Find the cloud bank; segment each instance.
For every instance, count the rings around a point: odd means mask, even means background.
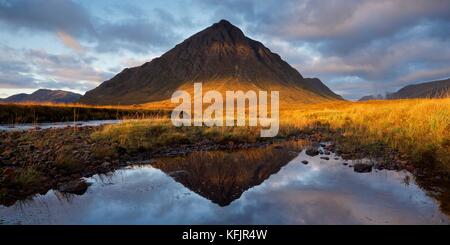
[[[90,89],[130,64],[130,60],[149,60],[163,53],[187,37],[221,19],[227,19],[244,30],[247,35],[261,41],[273,51],[278,53],[305,76],[319,77],[332,89],[349,99],[356,99],[364,95],[394,91],[400,87],[412,83],[450,77],[450,2],[446,0],[351,0],[347,1],[329,0],[256,1],[219,0],[201,1],[177,0],[168,2],[150,1],[112,1],[2,0],[0,4],[0,24],[6,45],[0,46],[0,88],[40,87],[44,85],[69,88],[79,91]],[[48,42],[16,46],[15,38],[40,37]],[[59,45],[64,48],[53,48]],[[8,55],[14,59],[7,59]]]

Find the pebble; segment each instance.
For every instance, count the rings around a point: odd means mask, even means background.
[[[360,173],[364,173],[371,172],[372,170],[372,165],[370,164],[362,163],[358,163],[354,165],[354,171]]]
[[[305,150],[306,155],[311,156],[315,156],[319,154],[319,151],[315,148],[308,148],[307,150],[306,148],[306,152]]]

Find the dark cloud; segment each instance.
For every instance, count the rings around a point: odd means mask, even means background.
[[[400,87],[411,83],[449,77],[450,49],[450,6],[449,0],[382,0],[378,1],[360,0],[339,1],[335,0],[261,1],[253,0],[249,1],[224,0],[220,1],[202,1],[203,5],[216,10],[218,16],[235,20],[239,25],[241,22],[250,36],[256,36],[263,40],[273,51],[277,52],[306,76],[320,77],[330,86],[350,98],[357,98],[364,89],[365,94],[375,92],[394,91]]]
[[[114,75],[109,72],[94,70],[93,63],[96,59],[92,57],[86,56],[59,55],[51,54],[41,50],[22,50],[5,47],[0,50],[0,88],[67,88],[81,91],[93,88],[103,81]]]
[[[117,23],[106,23],[99,26],[98,31],[99,34],[97,38],[98,41],[97,50],[101,52],[113,52],[122,49],[126,49],[137,52],[145,52],[149,49],[153,49],[160,50],[161,48],[165,48],[175,44],[175,40],[179,39],[180,37],[168,28],[168,24],[161,21],[156,21],[152,23],[144,19],[134,18],[121,21]]]
[[[172,30],[172,25],[177,24],[189,24],[189,22],[178,20],[168,12],[160,9],[156,9],[151,13],[146,15],[145,13],[131,6],[124,8],[117,6],[117,10],[127,17],[119,20],[111,20],[111,18],[95,16],[79,3],[69,0],[62,1],[58,0],[34,0],[32,1],[20,0],[13,1],[7,0],[5,1],[0,1],[0,22],[6,23],[8,27],[12,30],[45,31],[57,34],[62,33],[68,35],[72,38],[96,44],[96,50],[100,52],[114,52],[125,49],[136,52],[142,52],[150,49],[159,50],[173,45],[175,40],[179,38]],[[147,16],[155,16],[154,20],[150,20]]]
[[[78,79],[95,80],[94,77],[107,77],[92,68],[92,62],[84,59],[92,57],[99,53],[116,53],[122,50],[132,51],[137,54],[162,53],[191,34],[221,19],[227,19],[242,28],[250,37],[260,40],[297,68],[303,75],[319,77],[332,88],[342,93],[349,99],[370,93],[381,93],[394,90],[409,83],[450,77],[450,0],[381,0],[377,1],[363,0],[296,0],[288,1],[228,0],[192,1],[182,0],[165,5],[157,4],[153,7],[151,2],[110,2],[96,6],[94,11],[77,1],[41,0],[0,0],[0,20],[10,31],[21,30],[54,32],[66,46],[77,52],[75,60],[69,57],[48,55],[40,58],[37,54],[31,55],[32,59],[25,58],[23,69],[39,67],[55,79],[62,79],[67,86],[73,79],[55,75],[68,70],[82,69],[79,75],[74,74]],[[14,64],[1,64],[2,83],[25,84],[34,77],[27,70],[14,72]],[[55,66],[50,68],[41,65],[45,63]]]
[[[450,20],[450,2],[446,0],[436,0],[432,1],[424,0],[382,0],[378,1],[362,0],[350,0],[346,1],[332,0],[316,0],[272,1],[255,1],[221,0],[223,1],[210,1],[202,2],[210,8],[218,8],[220,14],[248,25],[251,32],[267,34],[295,42],[318,42],[323,43],[322,47],[330,52],[344,53],[349,52],[356,48],[362,47],[375,40],[392,36],[405,29],[427,23],[433,25],[435,34],[448,37],[450,34],[438,26],[442,25],[447,26]]]
[[[0,1],[0,20],[9,24],[10,27],[15,28],[23,28],[31,30],[38,30],[56,32],[63,31],[74,36],[91,35],[95,33],[90,14],[88,11],[78,4],[72,1],[48,0],[35,0],[31,1],[25,0],[17,0],[13,1]]]

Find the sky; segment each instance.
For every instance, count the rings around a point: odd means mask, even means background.
[[[155,1],[141,0],[0,0],[0,98],[22,92],[30,93],[39,88],[61,89],[82,93],[94,88],[127,67],[137,66],[161,55],[188,37],[222,19],[226,19],[243,30],[246,35],[261,42],[273,52],[277,53],[305,77],[318,77],[334,91],[347,99],[354,100],[369,94],[382,94],[395,91],[408,84],[450,77],[450,0],[276,0],[187,0]]]

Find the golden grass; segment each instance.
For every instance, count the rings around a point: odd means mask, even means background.
[[[52,122],[68,122],[88,120],[126,119],[140,119],[154,116],[155,115],[168,115],[171,110],[166,103],[162,103],[150,105],[128,106],[100,106],[77,104],[65,104],[43,103],[0,103],[0,124],[7,124],[33,123]]]
[[[92,139],[110,139],[116,141],[122,146],[128,149],[134,150],[139,149],[156,149],[154,148],[174,144],[190,144],[198,142],[205,138],[217,143],[227,143],[228,141],[239,142],[255,142],[259,136],[259,132],[256,128],[244,127],[177,127],[173,126],[170,120],[166,118],[153,118],[155,119],[133,120],[127,120],[120,124],[111,125],[107,125],[100,130],[92,134]]]
[[[390,147],[421,161],[427,160],[426,158],[432,157],[438,162],[450,166],[450,99],[410,99],[406,100],[372,101],[368,102],[343,102],[320,104],[282,111],[281,116],[282,127],[289,127],[301,129],[310,128],[318,123],[329,126],[331,129],[338,130],[345,136],[357,137],[362,144],[369,144],[377,142],[381,142]]]
[[[148,109],[150,110],[155,109],[162,110],[167,109],[171,109],[175,106],[168,101],[161,102],[153,102],[145,104],[137,105],[93,105],[77,103],[64,103],[42,102],[0,102],[0,105],[8,105],[29,106],[29,107],[34,106],[59,107],[63,108],[67,107],[74,108],[82,108],[103,109],[126,110],[144,110]]]
[[[338,132],[341,136],[355,139],[355,144],[366,144],[381,143],[404,154],[417,163],[435,164],[450,171],[450,99],[410,99],[406,100],[371,101],[367,102],[334,102],[315,104],[301,104],[284,107],[280,113],[280,129],[279,138],[316,128],[319,124],[333,131]],[[249,141],[253,142],[259,139],[259,128],[241,127],[187,127],[177,128],[173,127],[168,119],[129,121],[122,124],[107,126],[93,135],[94,138],[110,138],[118,141],[126,147],[134,147],[153,148],[174,143],[194,143],[206,138],[216,142],[237,141]]]

